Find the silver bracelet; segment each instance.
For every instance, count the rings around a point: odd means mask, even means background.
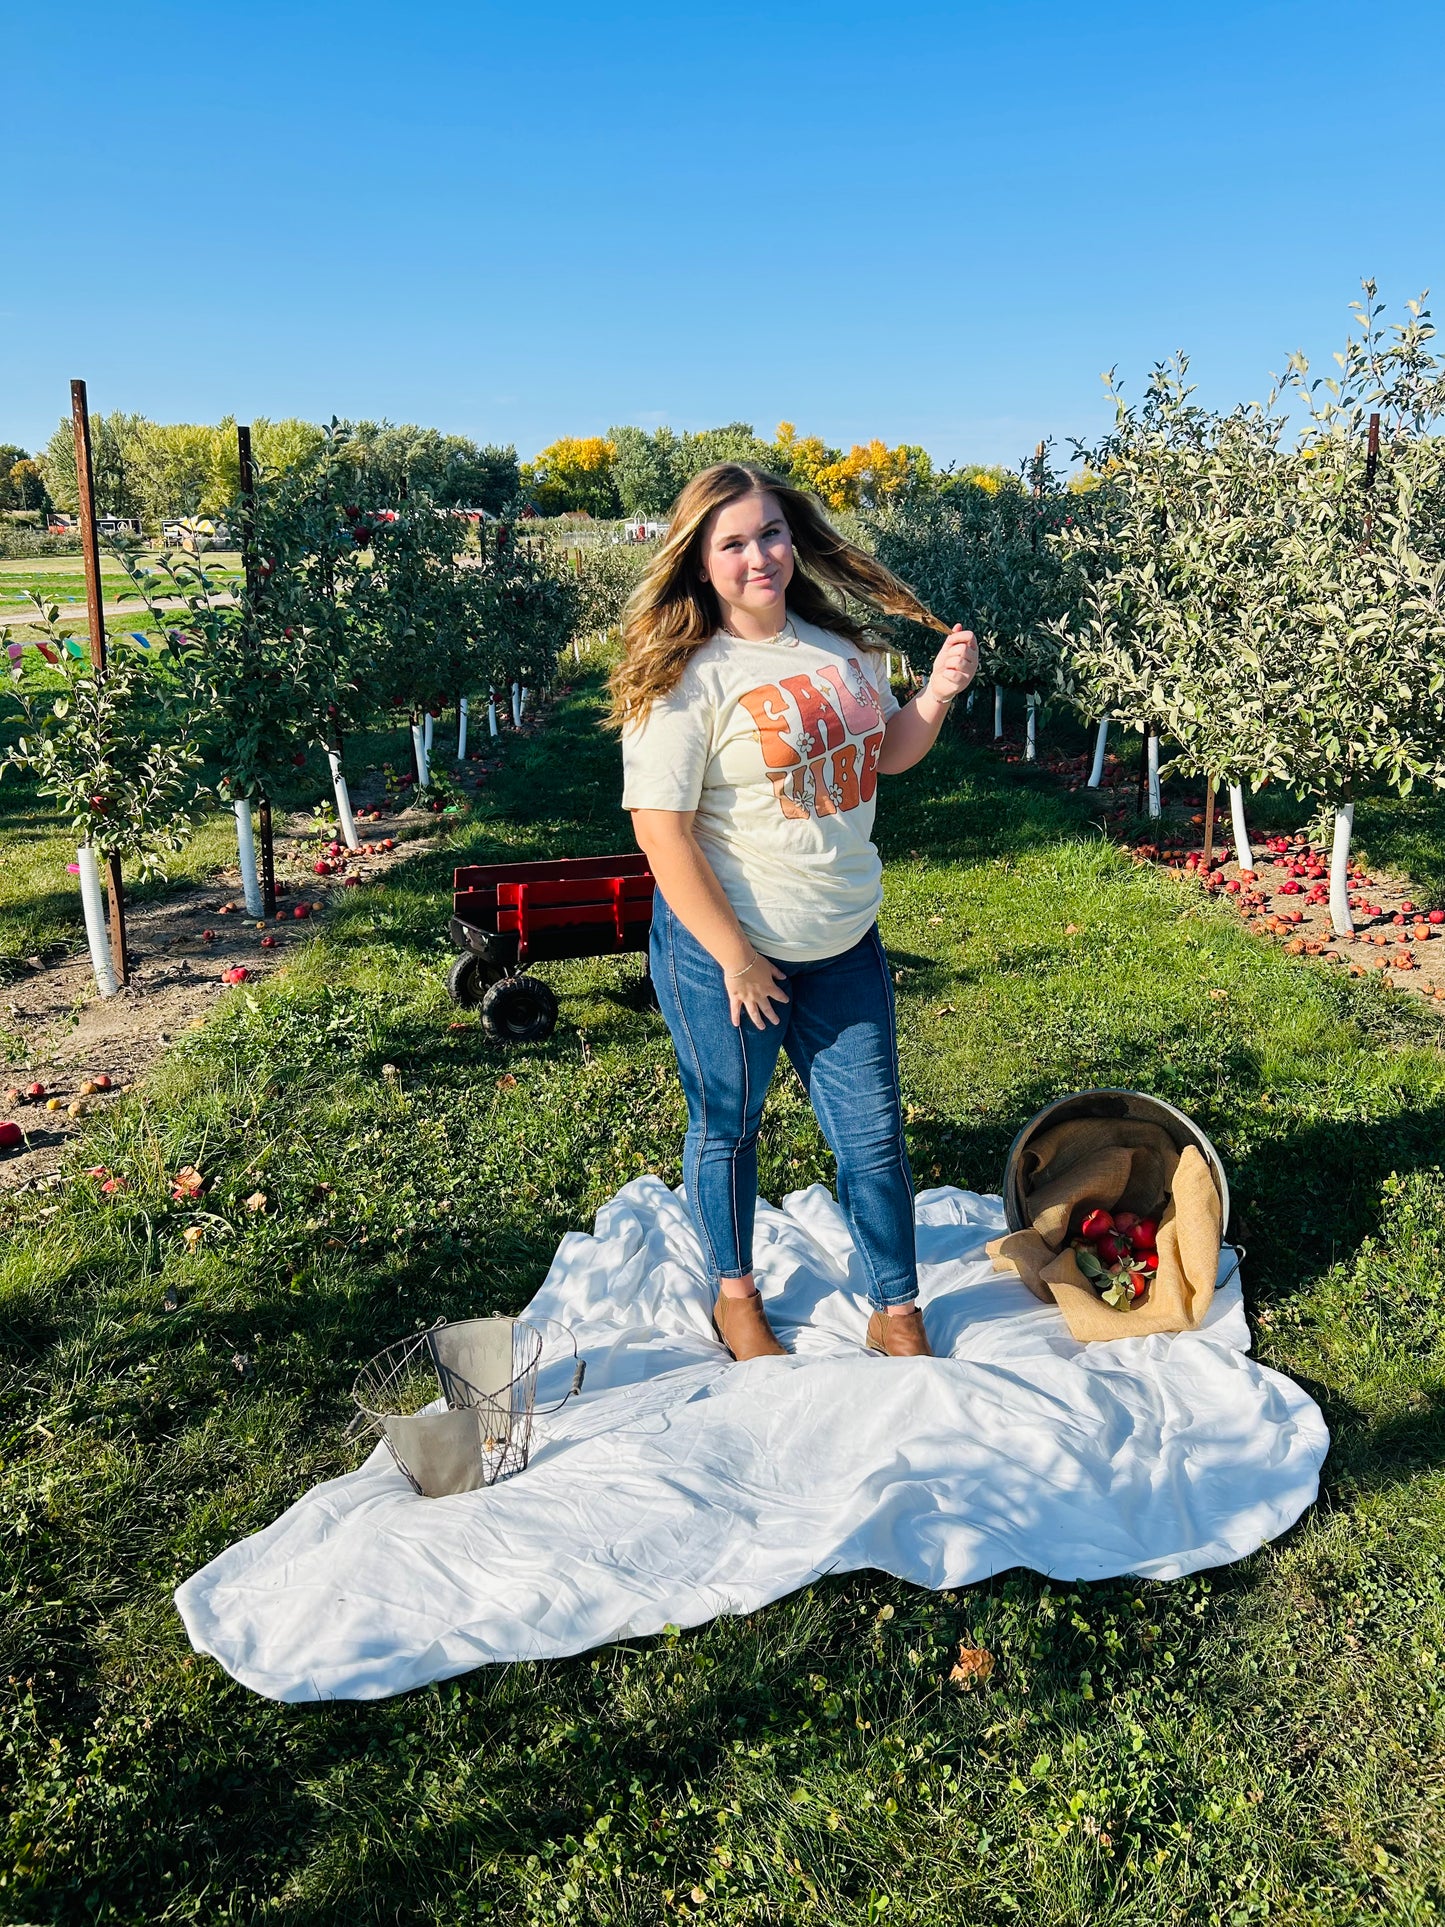
[[[750,963],[741,970],[729,971],[724,970],[724,979],[746,977],[762,959],[759,954],[755,954]]]

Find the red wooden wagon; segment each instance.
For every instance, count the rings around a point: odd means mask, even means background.
[[[500,1042],[540,1041],[551,1034],[559,1012],[555,995],[546,983],[526,973],[530,965],[544,961],[646,951],[649,943],[654,882],[645,856],[634,852],[626,855],[458,868],[454,874],[454,903],[449,935],[462,952],[448,972],[448,990],[457,1003],[480,1006],[483,1027]],[[650,1000],[650,981],[644,977],[645,992]]]

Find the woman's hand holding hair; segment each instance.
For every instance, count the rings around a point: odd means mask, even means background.
[[[784,974],[770,960],[755,952],[751,962],[736,970],[724,970],[724,980],[729,1000],[731,1020],[740,1029],[744,1011],[750,1016],[755,1027],[761,1031],[765,1022],[776,1024],[781,1021],[773,1003],[785,1004],[789,1001]]]
[[[978,646],[974,634],[958,623],[946,635],[925,685],[886,725],[885,741],[877,766],[882,775],[898,774],[916,765],[932,749],[952,700],[968,688],[978,672]]]
[[[945,706],[968,688],[977,676],[979,663],[978,645],[974,633],[956,623],[946,637],[936,657],[924,692],[936,702]]]

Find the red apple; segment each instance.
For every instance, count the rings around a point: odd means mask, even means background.
[[[21,1145],[24,1140],[23,1129],[14,1121],[2,1121],[0,1125],[0,1150],[11,1150]]]
[[[1115,1221],[1112,1215],[1106,1210],[1096,1207],[1087,1213],[1080,1227],[1080,1235],[1091,1242],[1100,1239],[1114,1229]]]

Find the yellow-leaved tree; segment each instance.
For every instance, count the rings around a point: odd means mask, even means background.
[[[901,444],[892,449],[878,437],[865,445],[855,443],[847,454],[827,446],[817,436],[799,437],[793,424],[784,421],[778,425],[776,444],[779,459],[799,486],[812,490],[831,509],[875,508],[905,488],[930,480],[933,473],[931,459],[921,446]]]
[[[616,453],[614,443],[602,437],[563,437],[542,450],[532,461],[521,465],[522,490],[538,509],[549,515],[581,510],[598,517],[614,517],[622,512],[613,469]]]

